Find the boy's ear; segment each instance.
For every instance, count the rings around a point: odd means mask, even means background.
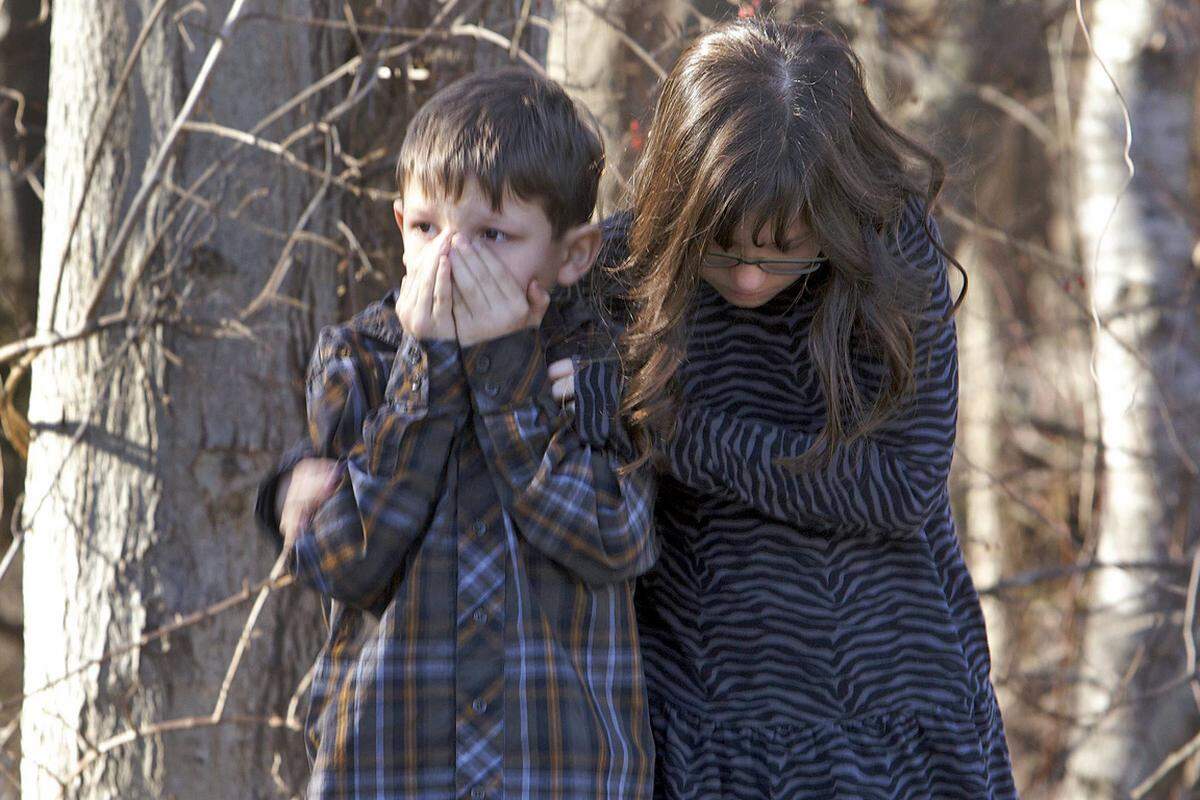
[[[564,258],[558,272],[557,281],[560,286],[569,286],[580,280],[594,264],[602,243],[601,230],[599,224],[584,224],[573,227],[563,234]]]

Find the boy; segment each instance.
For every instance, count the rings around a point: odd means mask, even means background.
[[[602,333],[575,285],[591,267],[600,245],[600,229],[590,222],[603,160],[601,141],[559,86],[523,70],[506,70],[466,78],[435,94],[413,119],[401,149],[395,217],[404,241],[406,275],[400,287],[344,325],[323,329],[308,372],[307,398],[311,445],[293,454],[260,494],[259,511],[271,527],[280,519],[293,574],[332,599],[329,637],[317,666],[305,729],[313,765],[309,797],[502,798],[649,798],[653,757],[635,628],[632,579],[650,567],[658,552],[651,534],[651,487],[645,470],[623,475],[617,468],[631,453],[612,409],[580,397],[573,412],[552,398],[546,364]]]

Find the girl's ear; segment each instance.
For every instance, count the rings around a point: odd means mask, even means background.
[[[558,286],[572,285],[581,279],[594,264],[603,240],[599,224],[584,224],[572,228],[563,234],[564,258],[557,275]]]

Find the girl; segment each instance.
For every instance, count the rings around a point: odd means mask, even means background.
[[[956,426],[956,340],[945,253],[929,213],[942,184],[943,166],[932,154],[887,124],[866,98],[859,62],[845,43],[821,27],[746,20],[713,29],[688,48],[665,82],[635,181],[632,217],[609,222],[609,254],[620,295],[622,412],[642,459],[655,458],[662,471],[656,508],[662,552],[658,568],[639,587],[639,622],[657,751],[657,797],[676,799],[758,798],[1015,798],[1003,726],[989,677],[989,655],[979,603],[956,539],[947,486]],[[573,372],[570,361],[551,366],[558,396],[614,391],[615,364],[598,361]]]

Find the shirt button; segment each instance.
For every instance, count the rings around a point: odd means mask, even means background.
[[[484,385],[484,391],[490,396],[496,396],[499,392],[499,388],[496,383],[490,381]]]
[[[476,712],[481,714],[485,712],[487,708],[487,702],[481,698],[476,698],[472,703],[472,707]]]
[[[482,800],[485,796],[485,789],[481,786],[477,785],[472,788],[470,794],[473,800]]]
[[[477,362],[477,369],[481,372],[486,372],[490,367],[490,358],[486,355],[481,355]]]
[[[482,609],[477,609],[473,615],[474,620],[477,624],[482,625],[487,622],[488,616],[486,611]]]
[[[487,527],[485,523],[481,520],[477,520],[473,526],[473,531],[476,536],[482,536],[486,531]]]

